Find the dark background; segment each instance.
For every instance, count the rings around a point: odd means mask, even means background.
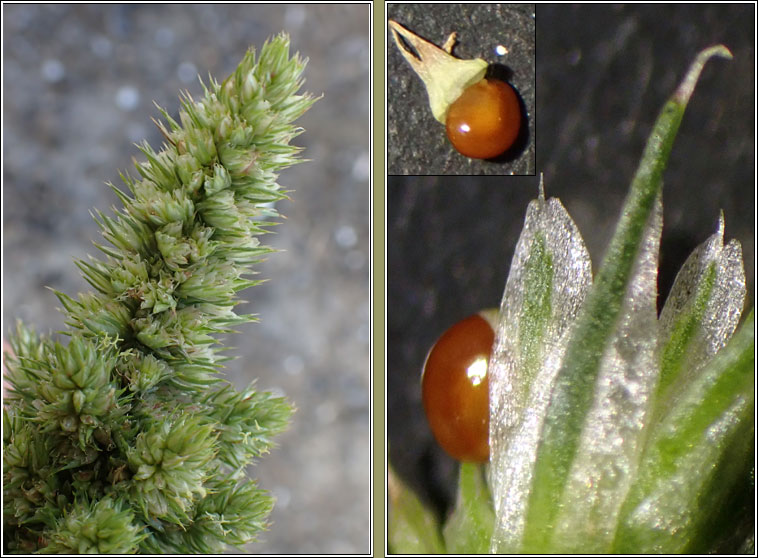
[[[621,205],[656,116],[700,49],[721,42],[731,49],[735,60],[712,59],[706,66],[686,112],[664,178],[664,227],[660,257],[659,302],[663,301],[677,272],[690,252],[716,230],[720,209],[724,210],[727,240],[735,238],[742,243],[748,287],[746,308],[754,305],[755,134],[754,125],[755,54],[754,49],[755,5],[656,5],[603,6],[541,5],[536,6],[537,132],[537,171],[544,174],[546,194],[560,198],[579,227],[597,269],[620,212]],[[422,412],[419,378],[426,352],[446,327],[484,307],[498,307],[528,201],[536,196],[538,178],[389,177],[387,200],[388,268],[387,412],[391,462],[401,476],[442,514],[453,497],[457,464],[437,447]]]
[[[54,308],[61,306],[47,285],[72,295],[89,289],[71,260],[98,253],[90,242],[102,238],[88,211],[95,206],[105,212],[117,200],[103,182],[120,183],[118,170],[134,172],[131,157],[144,158],[132,144],[147,139],[157,150],[163,140],[149,117],[161,117],[151,102],[155,100],[176,118],[179,92],[187,89],[197,98],[203,94],[196,75],[222,80],[236,67],[249,45],[260,47],[266,38],[285,29],[291,34],[292,49],[311,59],[305,73],[307,91],[324,96],[297,123],[307,131],[293,141],[310,161],[282,171],[279,183],[293,194],[278,209],[288,218],[262,241],[279,248],[258,270],[267,282],[241,294],[250,303],[240,308],[241,313],[257,313],[261,322],[240,327],[242,333],[227,340],[240,358],[227,366],[228,377],[239,387],[258,377],[258,388],[285,393],[297,408],[291,429],[276,439],[279,445],[250,472],[279,500],[272,515],[273,526],[248,553],[365,553],[369,551],[370,505],[369,339],[370,335],[369,269],[370,81],[369,5],[326,5],[159,5],[40,5],[4,4],[3,299],[4,334],[18,317],[44,332],[63,328],[63,318]]]
[[[533,4],[387,4],[387,16],[440,48],[452,31],[458,32],[458,42],[452,53],[459,59],[481,58],[491,64],[498,64],[498,69],[508,76],[507,81],[515,88],[522,102],[522,133],[505,157],[492,161],[471,159],[458,153],[447,139],[444,126],[433,117],[424,84],[399,52],[388,26],[386,30],[388,43],[387,62],[387,162],[389,175],[531,175],[535,173],[534,80],[535,23]],[[499,57],[494,50],[497,45],[507,46],[509,53]]]

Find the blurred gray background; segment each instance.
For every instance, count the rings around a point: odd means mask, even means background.
[[[226,369],[231,380],[240,387],[257,377],[259,388],[285,393],[297,408],[292,428],[278,439],[279,446],[251,471],[277,498],[272,527],[259,543],[245,549],[257,553],[368,553],[370,520],[369,340],[370,334],[369,268],[369,178],[370,60],[369,5],[3,5],[4,10],[3,293],[4,335],[17,317],[45,332],[64,328],[57,301],[46,285],[73,295],[88,288],[71,259],[97,253],[91,242],[101,237],[89,215],[91,207],[107,210],[117,200],[103,182],[120,183],[117,170],[133,172],[132,157],[142,157],[132,143],[146,139],[157,149],[162,139],[149,117],[158,117],[153,100],[176,116],[180,90],[202,95],[197,74],[223,79],[234,69],[249,45],[260,46],[266,38],[284,29],[291,34],[292,49],[311,59],[305,73],[307,91],[324,96],[298,123],[307,131],[293,142],[304,147],[303,157],[312,160],[285,170],[278,181],[294,194],[278,208],[288,218],[264,240],[278,249],[258,271],[267,282],[242,294],[250,302],[239,311],[258,313],[261,322],[241,327],[242,333],[229,340],[239,358]]]

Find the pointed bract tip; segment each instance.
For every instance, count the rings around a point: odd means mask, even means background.
[[[541,201],[545,201],[544,184],[544,174],[540,172],[540,180],[538,188],[538,197]]]
[[[734,55],[723,45],[716,45],[700,51],[691,65],[687,73],[674,94],[674,99],[678,102],[686,105],[692,94],[702,71],[706,63],[713,57],[721,57],[727,59],[732,59]]]
[[[725,228],[725,223],[724,212],[721,208],[719,216],[717,232],[722,239],[723,241]]]

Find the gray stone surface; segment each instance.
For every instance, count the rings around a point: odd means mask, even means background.
[[[458,43],[453,52],[456,57],[464,59],[481,58],[496,68],[498,77],[504,77],[514,87],[522,102],[522,115],[527,119],[522,124],[522,131],[514,146],[502,156],[490,161],[471,159],[456,151],[446,137],[445,127],[432,116],[424,84],[400,53],[387,26],[388,47],[387,60],[387,151],[388,171],[389,175],[533,175],[535,171],[535,22],[533,5],[440,3],[436,4],[388,4],[388,17],[439,47],[453,30],[458,33]],[[499,44],[509,49],[506,55],[497,55],[495,49]]]
[[[306,148],[303,156],[313,161],[284,170],[279,182],[294,193],[278,208],[287,218],[267,240],[283,252],[271,255],[259,272],[268,282],[242,294],[249,303],[240,310],[259,314],[260,323],[242,327],[242,334],[228,339],[239,359],[228,366],[228,375],[239,387],[258,377],[258,388],[284,392],[298,408],[291,430],[279,438],[279,446],[251,471],[278,499],[271,530],[247,551],[267,553],[364,553],[369,551],[369,425],[369,117],[369,9],[367,5],[4,5],[3,298],[4,332],[19,317],[42,331],[62,329],[63,321],[48,285],[72,295],[88,288],[71,260],[98,252],[89,243],[100,235],[88,212],[93,206],[105,210],[117,200],[103,182],[119,183],[118,170],[132,170],[131,158],[141,156],[132,144],[145,138],[157,149],[162,139],[149,118],[159,116],[152,100],[176,114],[179,90],[201,95],[197,74],[224,79],[234,68],[250,44],[260,46],[267,37],[282,30],[290,31],[293,48],[311,59],[305,74],[307,91],[325,95],[299,122],[307,131],[295,141]]]

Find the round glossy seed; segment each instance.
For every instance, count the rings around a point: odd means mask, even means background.
[[[427,418],[436,440],[447,453],[459,461],[486,462],[489,458],[489,403],[487,367],[495,333],[487,320],[477,314],[460,321],[445,332],[434,345],[427,356],[422,377],[422,399]]]
[[[521,123],[520,105],[516,93],[510,85],[502,81],[494,79],[483,79],[470,87],[450,106],[446,119],[447,136],[455,148],[465,156],[478,159],[488,159],[496,157],[512,146],[518,136]]]

